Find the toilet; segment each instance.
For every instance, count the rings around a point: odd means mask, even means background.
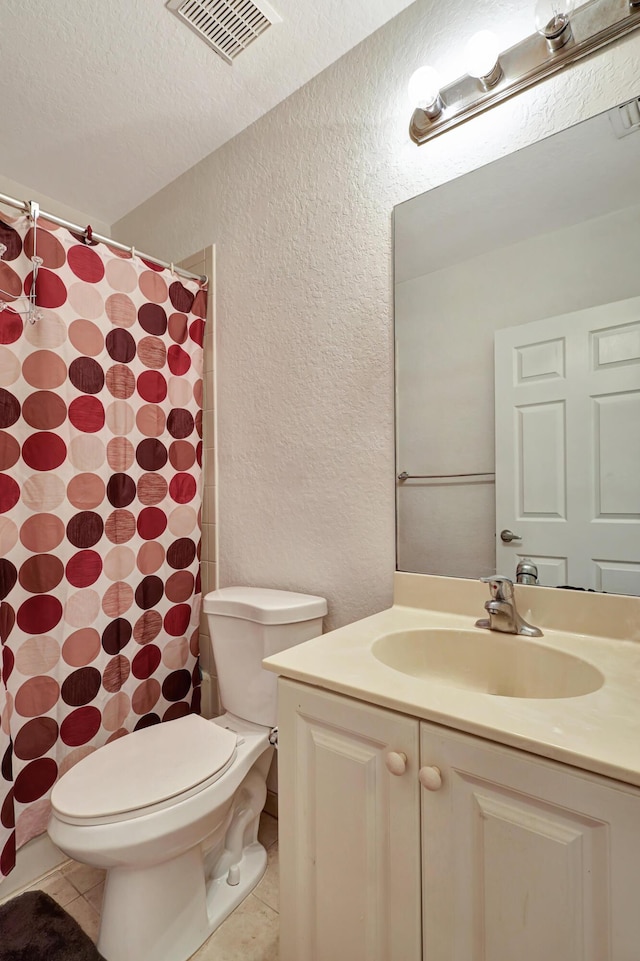
[[[103,746],[66,772],[53,788],[48,832],[53,842],[72,859],[107,870],[98,947],[108,961],[186,961],[263,877],[268,856],[257,838],[259,819],[266,797],[266,780],[272,758],[276,709],[276,676],[261,669],[261,659],[319,635],[327,608],[324,598],[270,589],[231,587],[209,593],[204,598],[224,714],[210,721],[194,714],[143,729]]]

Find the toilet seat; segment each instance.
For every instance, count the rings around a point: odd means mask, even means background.
[[[54,787],[51,798],[52,809],[58,819],[69,824],[88,825],[107,824],[143,816],[170,806],[204,790],[225,774],[235,761],[239,739],[236,733],[194,714],[138,731],[105,745],[81,760]]]

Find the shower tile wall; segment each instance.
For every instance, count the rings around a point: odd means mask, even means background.
[[[215,440],[215,361],[214,357],[215,341],[215,253],[212,245],[181,261],[179,266],[198,274],[207,274],[209,281],[208,312],[204,343],[203,446],[203,488],[201,569],[203,595],[217,587],[217,506]],[[214,664],[211,656],[206,617],[202,614],[200,628],[201,668],[203,672],[202,699],[202,714],[206,717],[214,717],[220,713],[218,687]]]

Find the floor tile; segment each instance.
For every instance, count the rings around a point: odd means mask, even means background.
[[[32,890],[42,890],[47,894],[62,907],[66,907],[66,905],[78,897],[78,891],[60,872],[56,872],[45,880],[34,885]]]
[[[279,921],[278,914],[252,895],[249,895],[215,932],[193,957],[192,961],[278,961],[279,954],[278,945]]]
[[[84,894],[89,890],[104,880],[106,871],[85,864],[81,864],[77,862],[72,862],[62,870],[63,876],[70,881],[80,894]]]
[[[267,869],[262,879],[253,891],[254,896],[264,903],[274,911],[279,911],[279,875],[278,852],[278,846],[277,841],[268,849],[268,858]]]
[[[97,941],[100,917],[98,911],[83,898],[80,896],[65,906],[65,910],[77,921],[88,936],[95,942]]]
[[[101,909],[104,891],[104,880],[101,883],[90,889],[84,894],[84,897],[99,913]]]

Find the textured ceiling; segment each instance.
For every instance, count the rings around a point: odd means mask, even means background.
[[[271,0],[283,22],[273,26],[229,66],[197,36],[166,9],[163,0],[43,0],[4,0],[0,6],[2,94],[0,109],[0,173],[108,223],[114,222],[264,114],[406,7],[413,0]]]

